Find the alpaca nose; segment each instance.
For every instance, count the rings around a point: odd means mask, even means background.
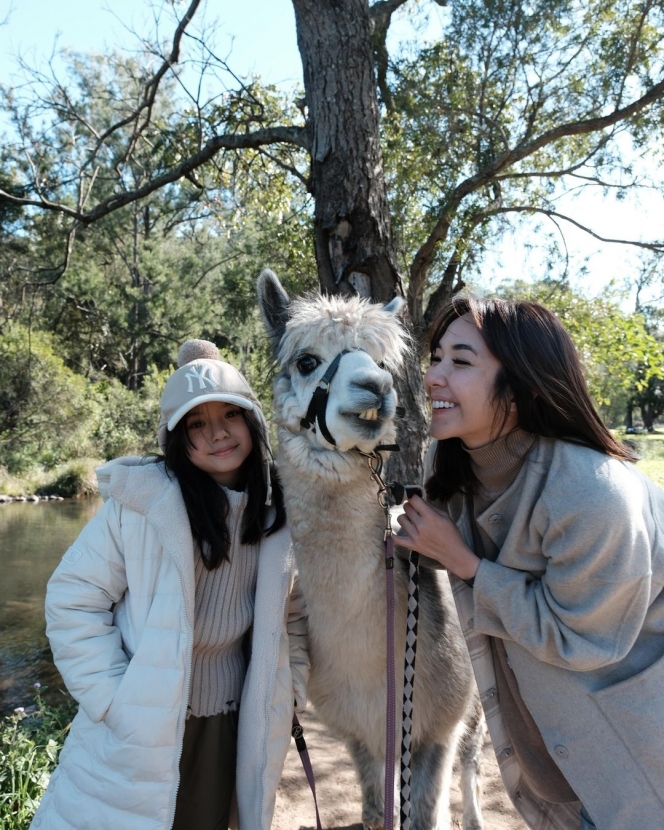
[[[366,379],[356,380],[351,385],[360,391],[368,392],[374,395],[378,398],[382,398],[392,390],[392,380],[381,380],[374,378],[364,378]]]

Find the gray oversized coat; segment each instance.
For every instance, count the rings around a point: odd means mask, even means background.
[[[513,484],[477,520],[499,549],[497,561],[482,560],[472,588],[450,575],[462,629],[469,648],[491,736],[505,786],[517,810],[533,830],[577,830],[579,803],[558,806],[541,801],[523,785],[519,764],[512,751],[502,718],[488,636],[502,638],[522,696],[537,724],[549,751],[600,830],[662,830],[664,819],[664,492],[640,473],[635,466],[565,441],[538,438]],[[447,506],[468,545],[472,548],[472,535],[465,504],[456,496]]]

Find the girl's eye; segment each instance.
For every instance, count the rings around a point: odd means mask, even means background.
[[[186,425],[189,430],[194,429],[200,429],[204,427],[205,426],[205,422],[200,420],[193,420]]]
[[[454,365],[463,366],[467,366],[471,365],[470,362],[459,358],[455,358],[451,361]]]
[[[440,363],[441,361],[441,357],[435,354],[431,354],[430,359],[430,365],[434,365]]]
[[[320,360],[316,357],[312,355],[305,355],[297,360],[296,365],[297,370],[304,376],[311,374],[320,364]]]
[[[227,418],[233,418],[237,416],[241,415],[241,413],[239,409],[237,410],[232,410],[227,412],[226,415]]]

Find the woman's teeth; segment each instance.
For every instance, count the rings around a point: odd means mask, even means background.
[[[451,402],[445,401],[432,401],[432,405],[433,409],[447,409],[456,407],[456,404]]]

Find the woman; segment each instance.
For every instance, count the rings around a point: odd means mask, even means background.
[[[413,496],[399,520],[398,543],[435,559],[449,571],[462,628],[467,641],[502,777],[515,807],[532,829],[662,830],[664,820],[664,493],[635,469],[631,452],[616,442],[593,408],[570,337],[553,314],[537,303],[462,298],[455,300],[434,325],[431,338],[431,364],[424,381],[432,403],[431,436],[436,439],[428,455],[427,501]]]
[[[228,830],[234,791],[237,795],[240,830],[269,830],[277,787],[289,743],[293,705],[304,706],[308,664],[305,621],[301,599],[293,593],[293,558],[280,486],[271,469],[266,426],[259,403],[242,374],[220,359],[215,345],[205,341],[187,341],[180,353],[180,367],[169,378],[162,397],[159,443],[165,455],[157,459],[122,458],[100,467],[97,474],[105,503],[64,556],[48,584],[46,603],[47,631],[56,664],[80,708],[32,826],[39,829],[121,830]]]

